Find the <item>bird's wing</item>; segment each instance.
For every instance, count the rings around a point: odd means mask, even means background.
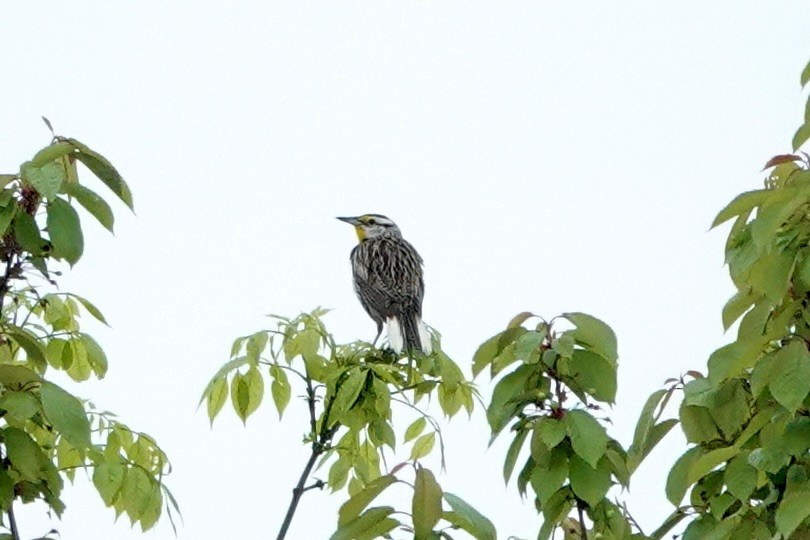
[[[385,244],[374,245],[376,251],[369,259],[369,264],[364,276],[355,275],[356,279],[362,279],[361,283],[379,307],[380,314],[384,317],[396,316],[406,312],[414,312],[420,315],[424,287],[422,275],[421,259],[413,247],[401,238],[396,241],[384,239]]]

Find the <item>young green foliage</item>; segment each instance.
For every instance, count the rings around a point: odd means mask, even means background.
[[[72,202],[77,202],[104,226],[112,231],[113,215],[106,202],[79,182],[76,161],[92,160],[90,170],[131,207],[132,199],[125,182],[106,159],[73,139],[55,137],[53,142],[20,167],[19,173],[0,175],[0,347],[0,475],[0,512],[7,514],[10,537],[17,534],[11,509],[14,502],[44,501],[57,517],[66,509],[60,497],[65,477],[72,481],[80,468],[92,474],[93,482],[105,504],[114,508],[117,515],[124,513],[144,530],[151,528],[165,509],[178,507],[163,483],[163,476],[170,471],[166,456],[148,435],[132,432],[108,413],[97,413],[90,405],[47,379],[48,369],[62,370],[76,382],[105,376],[109,362],[102,348],[90,335],[81,331],[80,318],[84,312],[106,325],[103,315],[91,301],[71,293],[49,291],[59,273],[50,268],[63,260],[73,267],[85,251],[80,216]]]
[[[620,509],[606,498],[611,486],[618,484],[628,486],[630,473],[666,431],[658,427],[659,435],[649,436],[652,425],[646,425],[638,437],[642,449],[635,452],[631,459],[618,442],[608,436],[603,423],[591,412],[601,410],[599,403],[613,404],[616,394],[617,346],[614,332],[601,320],[583,313],[567,313],[549,322],[542,320],[532,328],[523,327],[534,315],[525,311],[512,319],[505,330],[489,339],[478,349],[473,360],[473,371],[476,375],[489,366],[491,378],[500,377],[494,388],[487,414],[493,441],[509,424],[514,435],[504,462],[504,479],[509,482],[526,441],[530,441],[529,454],[518,475],[518,489],[524,496],[529,485],[534,492],[536,508],[543,513],[544,521],[538,538],[549,538],[556,528],[566,530],[573,525],[581,532],[581,522],[569,517],[575,510],[580,517],[586,512],[593,524],[593,532],[612,538],[628,538],[631,530],[630,521]],[[563,318],[572,326],[558,332]],[[579,399],[573,407],[569,402],[571,393]]]
[[[712,353],[708,361],[708,377],[698,377],[683,385],[684,396],[679,419],[689,442],[693,444],[674,466],[667,481],[667,496],[677,506],[687,494],[698,518],[688,525],[684,538],[701,538],[710,534],[715,538],[800,537],[810,534],[808,462],[810,410],[810,315],[807,304],[810,297],[810,165],[802,155],[775,156],[765,166],[771,169],[763,189],[737,197],[715,219],[714,226],[734,219],[726,245],[726,261],[737,292],[723,310],[723,324],[727,329],[739,320],[736,340]]]
[[[244,421],[262,404],[264,388],[268,387],[279,416],[283,415],[293,395],[303,395],[311,419],[303,440],[311,446],[311,458],[294,493],[290,513],[294,511],[316,459],[319,467],[329,464],[326,482],[317,481],[313,487],[329,487],[333,492],[347,487],[350,498],[341,510],[338,521],[339,529],[332,538],[371,538],[399,527],[418,530],[417,537],[427,537],[443,514],[440,506],[436,506],[435,478],[425,469],[419,468],[412,527],[391,516],[394,507],[365,508],[382,491],[395,482],[385,464],[399,444],[410,445],[408,461],[416,463],[431,454],[438,444],[442,465],[444,461],[444,445],[439,423],[418,404],[425,397],[434,396],[445,415],[452,417],[462,409],[472,413],[476,390],[464,377],[457,364],[443,352],[437,339],[431,356],[418,355],[412,358],[377,349],[364,341],[337,345],[322,322],[326,310],[317,309],[294,318],[276,317],[276,328],[237,338],[231,349],[231,358],[210,381],[202,396],[212,423],[229,398],[238,416]],[[458,526],[477,531],[483,522],[473,510],[465,507],[456,519]],[[397,418],[405,412],[419,415],[406,428],[400,439]],[[293,515],[289,513],[282,527],[282,537]]]

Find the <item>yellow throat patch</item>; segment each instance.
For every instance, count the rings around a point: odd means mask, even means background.
[[[359,241],[363,241],[366,238],[364,229],[360,226],[359,225],[355,225],[356,235],[357,233],[358,239]]]

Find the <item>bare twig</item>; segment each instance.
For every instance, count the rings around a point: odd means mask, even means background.
[[[305,491],[317,488],[322,489],[326,483],[318,479],[314,484],[305,487],[306,482],[313,469],[318,458],[328,450],[330,442],[335,433],[341,425],[337,424],[329,428],[329,415],[331,411],[332,399],[327,403],[322,420],[321,429],[317,432],[317,417],[315,407],[317,396],[311,379],[308,373],[305,379],[307,386],[307,400],[310,417],[310,425],[312,441],[311,446],[311,454],[293,491],[292,498],[276,540],[283,540],[287,534],[301,497]]]
[[[20,536],[17,527],[16,520],[13,509],[13,502],[9,504],[8,514],[10,531],[13,540],[20,540]]]
[[[581,530],[581,540],[588,540],[587,529],[584,519],[584,502],[577,498],[576,500],[578,516],[580,524]]]

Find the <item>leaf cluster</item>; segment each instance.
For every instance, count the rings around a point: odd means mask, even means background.
[[[628,486],[631,470],[646,455],[643,451],[635,453],[632,459],[617,441],[609,437],[602,420],[596,417],[604,404],[612,404],[616,396],[617,346],[615,335],[608,325],[595,317],[582,313],[566,313],[548,322],[542,319],[530,329],[525,326],[535,315],[525,312],[516,316],[505,329],[482,344],[473,358],[473,374],[477,375],[488,367],[491,378],[498,378],[487,413],[493,440],[509,425],[512,441],[506,454],[503,471],[505,481],[509,481],[528,441],[529,451],[517,476],[518,491],[525,496],[530,486],[534,494],[535,505],[545,518],[538,538],[550,538],[556,528],[565,528],[572,511],[587,513],[593,523],[593,530],[606,538],[627,538],[631,532],[631,523],[621,508],[606,497],[612,485]],[[649,445],[651,438],[642,436]],[[558,331],[560,325],[568,327]]]
[[[17,173],[0,175],[0,511],[8,515],[11,535],[16,534],[11,511],[14,501],[43,500],[58,517],[66,509],[61,499],[64,478],[73,479],[78,468],[92,472],[93,482],[105,504],[114,508],[117,516],[124,513],[145,531],[153,526],[165,508],[178,508],[162,481],[170,466],[164,453],[148,435],[132,432],[109,413],[99,413],[90,405],[47,379],[48,370],[61,370],[77,383],[93,377],[103,378],[108,368],[107,356],[96,340],[81,329],[80,318],[85,313],[106,324],[104,316],[94,304],[77,294],[53,291],[61,260],[73,266],[83,254],[84,242],[77,206],[84,209],[107,229],[113,230],[114,219],[111,208],[100,196],[80,182],[76,163],[82,163],[131,209],[133,201],[128,186],[107,159],[76,140],[55,136],[53,142],[22,165]]]
[[[728,329],[739,320],[735,340],[714,352],[708,360],[708,376],[698,375],[683,386],[684,397],[679,414],[683,430],[692,446],[676,461],[667,481],[667,497],[676,505],[687,495],[697,517],[687,528],[684,538],[744,538],[800,537],[810,533],[810,479],[810,349],[810,246],[810,171],[806,157],[785,155],[771,159],[765,167],[771,169],[763,189],[741,194],[717,215],[714,226],[733,219],[726,246],[726,263],[737,291],[723,309],[723,325]]]
[[[212,422],[229,400],[240,419],[244,421],[260,407],[267,387],[280,417],[294,394],[301,396],[310,410],[311,422],[303,441],[310,445],[320,467],[329,464],[324,485],[336,492],[347,486],[350,499],[342,512],[334,538],[372,538],[398,528],[413,532],[417,538],[450,537],[447,531],[433,532],[440,518],[449,523],[448,527],[462,528],[488,539],[491,525],[458,497],[445,497],[449,510],[441,510],[442,493],[432,474],[416,463],[428,456],[438,446],[443,467],[444,445],[439,423],[421,407],[434,396],[445,416],[452,417],[463,409],[471,414],[477,392],[454,361],[442,349],[437,335],[433,355],[398,355],[361,341],[337,345],[322,321],[325,310],[317,309],[292,319],[273,315],[277,327],[239,338],[233,344],[230,359],[209,382],[202,397]],[[409,459],[416,473],[413,512],[395,512],[411,516],[412,525],[394,516],[394,507],[374,507],[360,513],[370,501],[393,483],[403,483],[393,475],[404,463],[389,469],[386,455],[393,456],[399,444],[410,444]],[[398,437],[394,419],[396,412],[416,417]]]

